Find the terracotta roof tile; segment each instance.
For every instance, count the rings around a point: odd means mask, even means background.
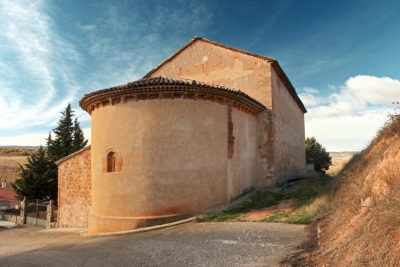
[[[0,199],[5,200],[17,200],[17,195],[13,190],[6,188],[0,188]]]
[[[89,106],[97,102],[105,100],[103,99],[117,98],[125,95],[130,96],[134,94],[145,94],[149,93],[154,94],[169,92],[187,92],[192,94],[199,93],[207,95],[208,94],[212,94],[217,95],[223,98],[232,99],[255,109],[256,110],[261,111],[265,109],[264,105],[241,91],[222,86],[200,82],[195,80],[169,77],[159,76],[158,77],[146,78],[142,79],[122,85],[109,88],[97,91],[87,94],[86,93],[79,103],[84,110],[88,111]]]

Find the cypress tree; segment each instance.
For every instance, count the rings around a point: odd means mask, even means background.
[[[73,150],[76,151],[80,150],[81,149],[87,145],[88,140],[85,140],[84,135],[82,129],[81,129],[78,121],[76,117],[74,121],[73,136]]]
[[[65,111],[60,113],[62,114],[58,122],[58,126],[53,130],[55,137],[50,143],[48,140],[49,153],[51,153],[53,157],[57,160],[69,155],[73,152],[73,135],[74,131],[73,122],[73,116],[74,114],[69,103]]]
[[[71,154],[83,148],[87,145],[88,140],[84,138],[84,134],[76,117],[73,121],[74,112],[71,107],[69,103],[65,111],[61,112],[61,116],[58,122],[58,125],[53,131],[55,135],[53,139],[50,131],[49,136],[46,140],[47,143],[49,158],[53,160],[54,162]]]
[[[53,130],[54,134],[54,139],[53,139],[50,131],[47,141],[47,149],[48,157],[51,162],[49,166],[51,172],[54,176],[55,183],[51,192],[51,197],[53,200],[57,200],[58,188],[58,168],[55,162],[83,148],[87,145],[88,140],[84,138],[84,135],[82,130],[77,119],[73,120],[74,112],[71,108],[69,103],[65,111],[61,112],[61,116],[58,122],[58,126]]]

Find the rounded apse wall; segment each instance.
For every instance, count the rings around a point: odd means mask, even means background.
[[[186,216],[194,211],[226,202],[227,198],[228,106],[235,104],[245,112],[256,113],[258,109],[245,104],[240,105],[240,100],[234,103],[226,95],[205,94],[193,87],[192,81],[186,89],[174,87],[162,95],[156,94],[157,98],[152,99],[150,95],[138,90],[127,98],[125,89],[109,97],[102,96],[91,102],[86,100],[100,95],[96,92],[85,96],[79,104],[91,114],[92,120],[91,157],[92,171],[92,208],[89,215],[89,233],[120,231],[165,222]],[[243,102],[253,100],[244,96]],[[106,95],[111,94],[109,89]],[[187,97],[183,97],[186,91]]]
[[[198,102],[180,99],[172,100],[165,99],[148,101],[128,102],[122,105],[108,106],[92,112],[92,213],[104,216],[129,217],[157,216],[178,214],[224,202],[226,194],[226,176],[227,126],[226,107],[212,102]],[[121,166],[114,172],[107,172],[104,167],[110,149],[117,155],[116,164]]]

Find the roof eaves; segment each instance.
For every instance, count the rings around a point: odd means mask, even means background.
[[[196,90],[207,90],[216,91],[216,94],[224,95],[229,98],[236,98],[236,97],[245,103],[260,111],[265,109],[264,105],[243,92],[232,88],[201,82],[189,79],[170,77],[158,76],[157,77],[147,78],[128,83],[122,86],[118,86],[97,91],[85,95],[79,102],[81,108],[89,112],[86,108],[94,102],[97,102],[101,99],[109,99],[118,96],[125,95],[140,94],[144,92],[148,93],[153,91],[162,90],[161,87],[172,88],[175,90],[180,87],[192,87]],[[59,163],[69,158],[64,158],[55,163]],[[133,92],[132,90],[137,90],[137,92]],[[74,156],[73,154],[66,157]]]
[[[91,145],[90,145],[86,147],[85,147],[80,150],[73,153],[55,162],[56,165],[58,165],[76,156],[77,155],[82,153],[86,151],[91,149]]]
[[[303,113],[307,113],[307,111],[304,105],[298,95],[295,89],[287,76],[283,70],[280,66],[278,62],[279,61],[276,61],[272,63],[272,67],[274,68],[278,75],[281,79],[287,89],[299,107],[303,112]]]

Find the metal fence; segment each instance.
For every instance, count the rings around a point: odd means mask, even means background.
[[[47,213],[47,208],[48,202],[43,201],[38,199],[34,200],[30,200],[27,202],[26,221],[27,224],[39,226],[44,227],[46,227]]]
[[[20,215],[21,201],[17,200],[8,200],[0,199],[0,219],[17,222],[18,218]],[[14,217],[15,215],[15,219]]]
[[[54,205],[52,201],[43,201],[38,199],[25,201],[10,200],[6,200],[0,199],[0,219],[9,221],[14,222],[18,224],[27,224],[36,226],[52,228],[57,227],[58,217],[58,208]]]
[[[38,199],[34,200],[29,200],[27,204],[27,216],[32,217],[38,218],[46,220],[47,216],[47,208],[48,202],[43,201]]]

